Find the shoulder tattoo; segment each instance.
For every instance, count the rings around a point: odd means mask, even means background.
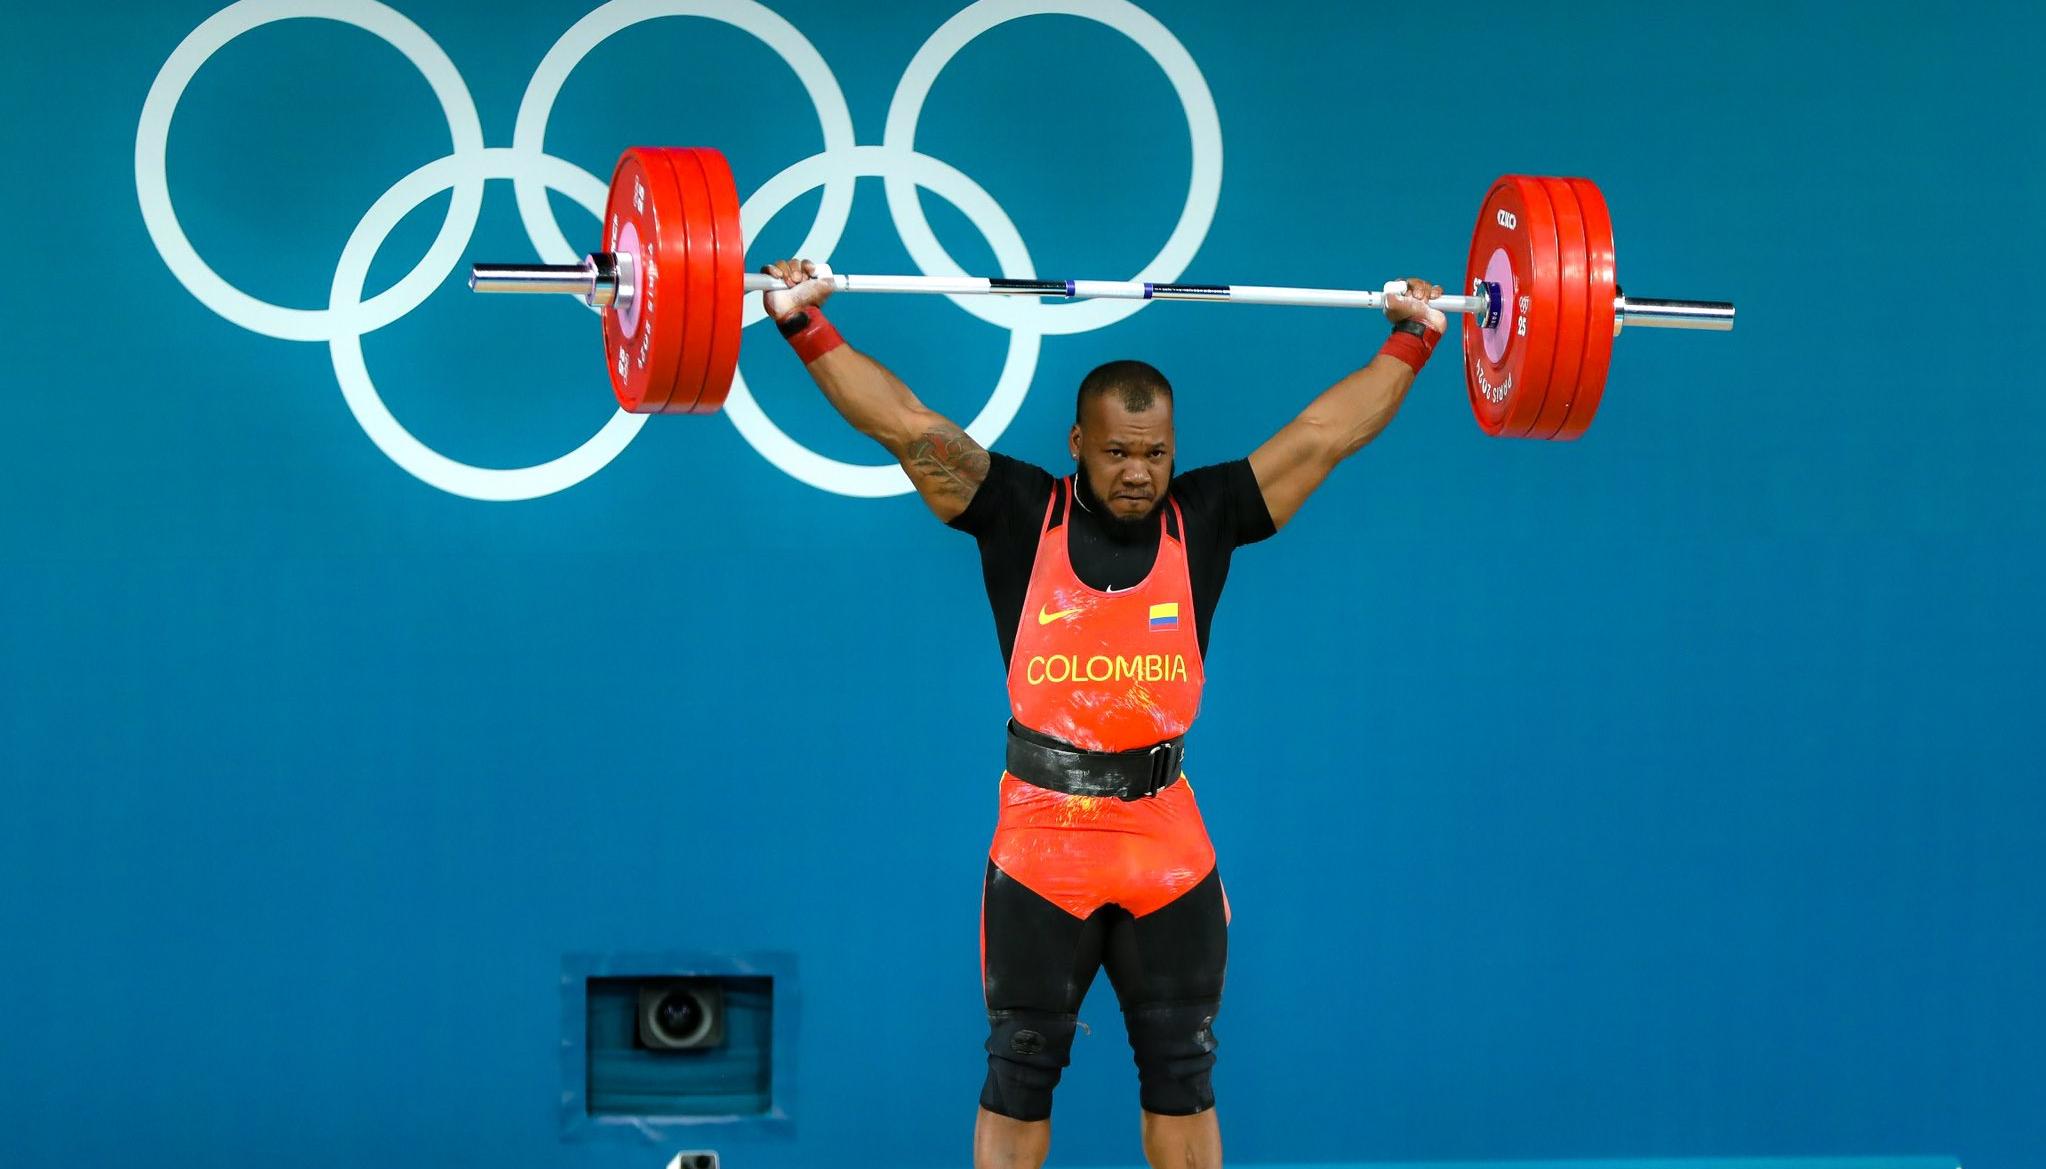
[[[990,455],[980,444],[956,425],[948,422],[931,428],[909,442],[902,461],[922,486],[935,493],[955,497],[963,501],[970,499],[987,477],[990,465]]]

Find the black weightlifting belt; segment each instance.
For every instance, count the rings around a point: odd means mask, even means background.
[[[1008,773],[1033,785],[1065,794],[1116,798],[1126,801],[1148,798],[1171,786],[1180,776],[1185,754],[1184,734],[1146,748],[1120,752],[1097,752],[1082,750],[1011,721],[1008,726],[1006,765]]]

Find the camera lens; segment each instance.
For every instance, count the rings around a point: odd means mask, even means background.
[[[707,1017],[703,1003],[692,990],[675,990],[663,995],[656,1004],[652,1013],[655,1027],[669,1042],[687,1042],[696,1038],[703,1027]]]
[[[652,1051],[684,1051],[720,1047],[725,1043],[724,990],[716,979],[697,977],[657,977],[643,980],[638,987],[634,1042],[641,1048]]]

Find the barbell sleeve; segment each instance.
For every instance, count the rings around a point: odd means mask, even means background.
[[[497,293],[564,293],[588,296],[593,290],[594,284],[590,268],[585,265],[489,264],[479,263],[472,267],[470,286],[474,291]]]
[[[1628,326],[1721,331],[1729,331],[1734,327],[1735,306],[1729,302],[1658,299],[1627,296],[1623,294],[1615,298],[1615,333]]]
[[[629,271],[632,258],[611,253],[595,253],[586,256],[581,263],[569,265],[519,264],[473,264],[470,277],[470,287],[477,292],[563,294],[577,295],[595,307],[609,307],[618,301],[622,287],[629,298],[631,282],[619,279],[621,271]]]

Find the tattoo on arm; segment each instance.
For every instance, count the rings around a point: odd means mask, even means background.
[[[980,444],[956,425],[948,422],[931,428],[910,441],[901,460],[928,495],[953,497],[962,502],[969,501],[987,477],[991,457]]]

